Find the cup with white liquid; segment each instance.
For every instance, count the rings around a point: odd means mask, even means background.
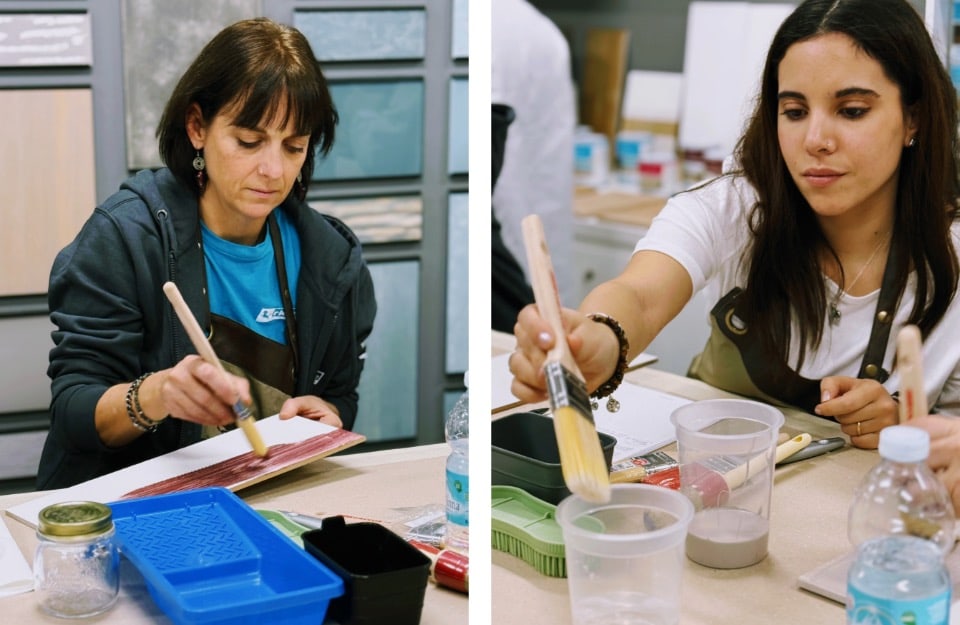
[[[686,536],[686,555],[693,561],[712,568],[729,569],[750,566],[764,559],[768,552],[770,510],[777,439],[785,417],[777,408],[760,402],[736,399],[718,399],[694,402],[676,409],[671,417],[676,429],[680,469],[680,491],[690,499],[696,510]]]

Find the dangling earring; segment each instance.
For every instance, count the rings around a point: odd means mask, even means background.
[[[200,193],[202,194],[205,188],[206,183],[205,164],[205,159],[197,149],[195,158],[193,160],[192,165],[196,172],[196,182]]]
[[[301,171],[296,178],[295,189],[296,196],[300,201],[304,201],[306,196],[306,185],[303,184],[303,177]]]

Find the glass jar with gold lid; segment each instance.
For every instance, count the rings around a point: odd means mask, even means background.
[[[119,554],[113,539],[115,531],[110,508],[102,503],[78,501],[61,503],[45,507],[40,511],[37,530],[38,543],[34,563],[34,587],[41,609],[49,614],[60,617],[81,618],[104,612],[116,602],[119,588]]]

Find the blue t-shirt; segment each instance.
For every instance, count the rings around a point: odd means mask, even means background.
[[[206,264],[208,294],[211,312],[239,323],[263,336],[282,344],[286,344],[284,308],[277,279],[277,271],[272,239],[268,228],[266,238],[260,243],[252,246],[235,243],[218,237],[201,222],[203,247]],[[296,307],[296,286],[301,264],[299,237],[294,225],[282,210],[276,209],[275,213],[281,235],[288,283],[294,308]]]

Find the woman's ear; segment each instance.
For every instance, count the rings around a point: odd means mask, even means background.
[[[918,125],[916,112],[914,108],[908,108],[905,113],[904,121],[905,125],[905,130],[904,147],[911,147],[916,144],[916,136],[918,132]]]
[[[202,113],[198,104],[192,103],[189,107],[186,114],[185,125],[188,136],[195,150],[199,150],[203,148],[205,133],[205,126]]]

